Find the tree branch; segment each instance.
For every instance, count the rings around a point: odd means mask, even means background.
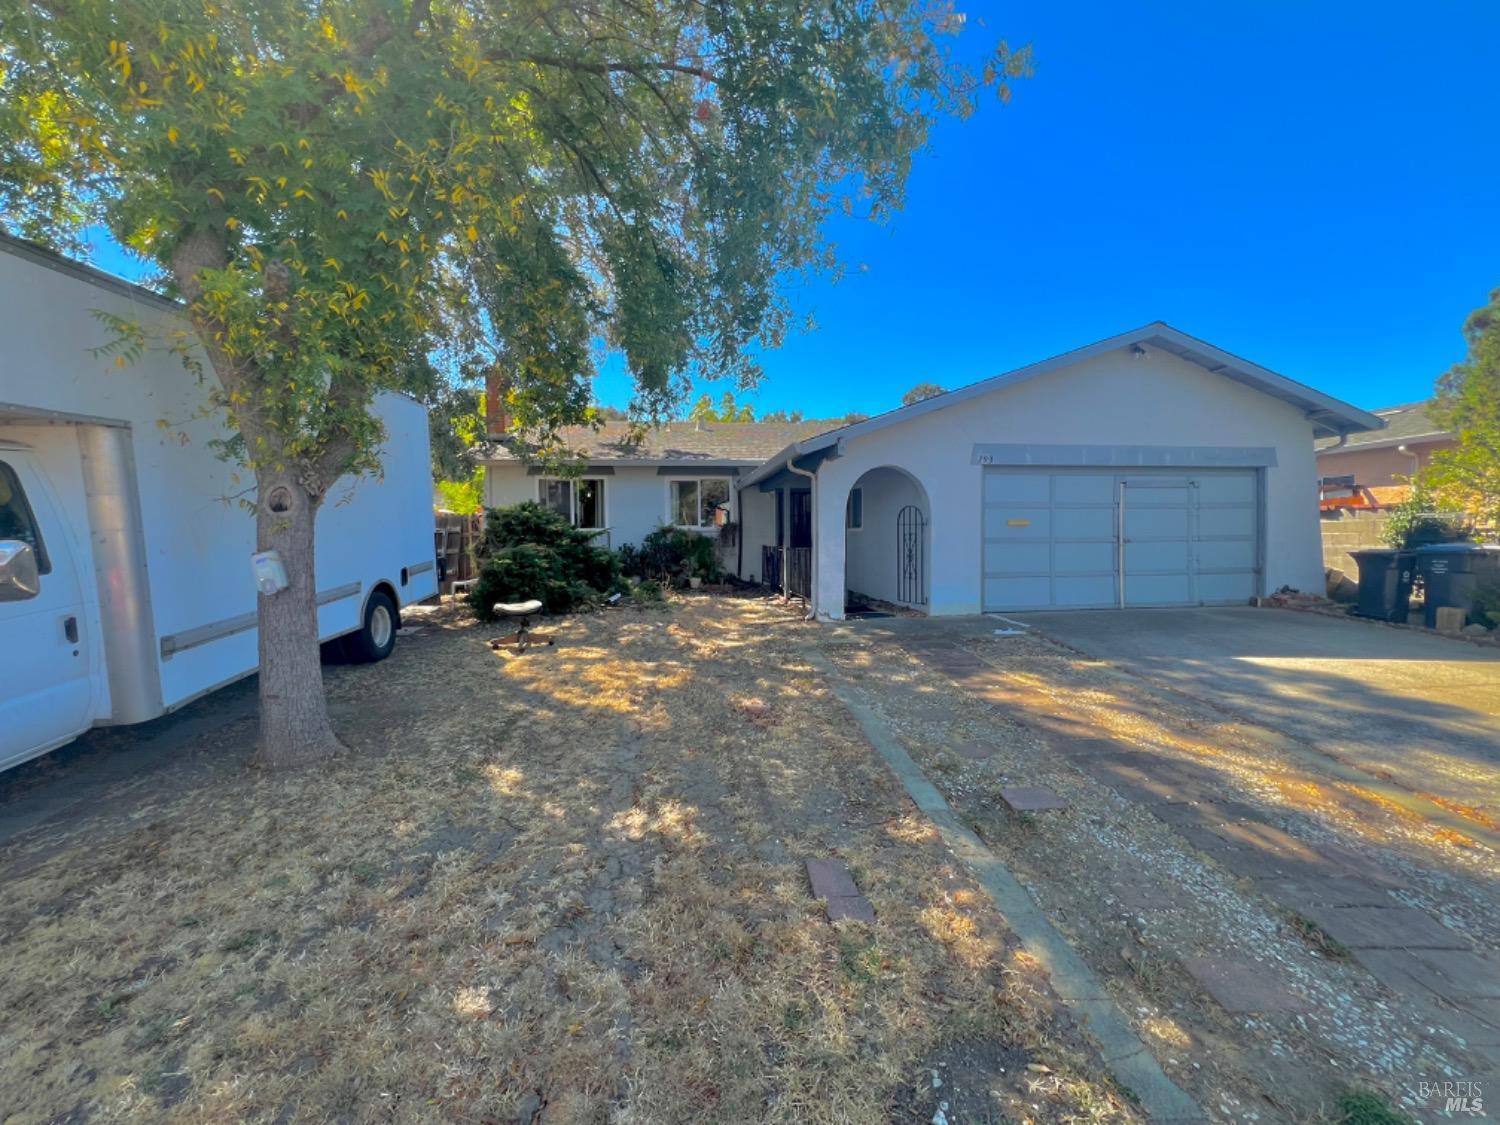
[[[685,74],[708,81],[714,80],[711,72],[704,66],[665,60],[644,60],[637,62],[596,62],[551,55],[529,55],[497,49],[486,52],[485,59],[491,62],[517,62],[600,75],[625,73],[640,77],[655,71],[665,71]]]

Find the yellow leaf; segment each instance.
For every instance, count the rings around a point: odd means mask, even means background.
[[[167,135],[170,143],[175,145],[177,142],[179,134],[175,126],[170,126],[167,131]]]
[[[126,364],[124,357],[118,354],[115,358],[115,365],[120,368],[123,368]]]
[[[479,235],[477,228],[471,224],[467,229],[466,234],[470,242],[477,242]]]

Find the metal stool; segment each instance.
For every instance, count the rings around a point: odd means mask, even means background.
[[[518,628],[515,633],[492,639],[488,643],[493,651],[512,646],[517,653],[524,653],[531,644],[553,645],[556,639],[551,635],[533,634],[530,630],[530,618],[543,610],[543,602],[534,599],[518,603],[495,603],[491,609],[497,616],[519,618]]]

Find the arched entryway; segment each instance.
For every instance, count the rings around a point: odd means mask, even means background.
[[[845,579],[847,612],[892,605],[925,612],[929,601],[930,577],[931,510],[925,489],[913,475],[895,466],[882,466],[863,473],[851,488],[845,507]]]

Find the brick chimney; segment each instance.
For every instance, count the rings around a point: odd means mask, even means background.
[[[497,371],[492,369],[485,374],[485,403],[484,412],[487,436],[494,437],[503,436],[510,428],[510,417],[506,408],[505,398],[506,388],[503,376]]]

